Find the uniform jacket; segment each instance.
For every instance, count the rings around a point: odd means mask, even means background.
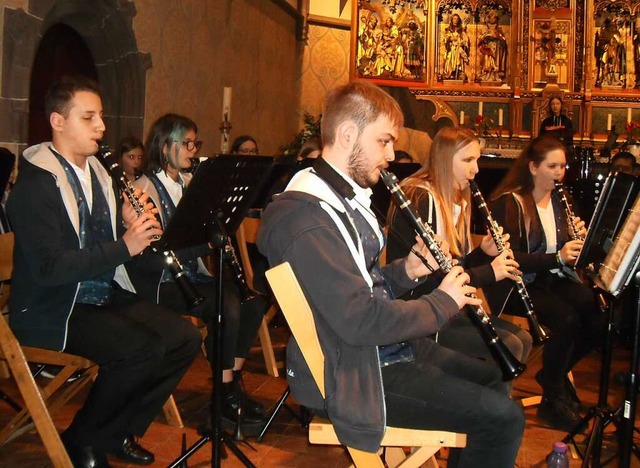
[[[122,238],[117,239],[116,229],[121,227],[120,203],[116,196],[112,181],[106,171],[95,157],[89,157],[87,161],[101,182],[94,190],[102,189],[110,209],[114,240],[91,248],[80,249],[79,230],[79,213],[76,200],[63,168],[50,149],[51,143],[44,143],[26,149],[20,161],[20,175],[10,194],[7,204],[7,211],[15,236],[14,263],[10,301],[10,325],[22,345],[64,350],[67,337],[67,323],[72,314],[79,283],[116,267],[115,279],[124,289],[132,290],[131,284],[122,264],[131,258]]]

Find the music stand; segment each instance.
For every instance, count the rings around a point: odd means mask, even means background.
[[[223,301],[222,273],[225,247],[228,241],[228,233],[236,231],[240,225],[253,200],[268,178],[273,168],[273,157],[218,155],[201,163],[166,229],[160,242],[174,250],[201,245],[208,242],[214,244],[218,254],[217,272],[217,293],[216,316],[214,320],[215,348],[207,351],[216,359],[211,361],[214,384],[211,396],[211,431],[201,430],[202,437],[169,466],[178,467],[207,442],[212,440],[212,466],[219,468],[224,443],[248,468],[254,466],[235,444],[233,438],[222,429],[222,359],[223,319],[222,315]]]
[[[588,412],[564,438],[563,443],[571,442],[577,447],[574,438],[593,418],[594,422],[591,434],[587,438],[587,447],[583,457],[582,467],[586,468],[593,459],[595,466],[600,466],[602,440],[604,428],[613,421],[617,428],[623,430],[624,437],[620,439],[620,455],[625,458],[628,466],[632,442],[633,423],[634,413],[627,411],[630,406],[635,412],[636,378],[636,371],[632,366],[631,379],[634,388],[628,391],[629,399],[625,401],[624,422],[619,421],[620,410],[613,411],[608,405],[607,399],[613,341],[614,301],[636,272],[640,255],[640,198],[636,196],[631,211],[627,209],[630,204],[628,200],[620,207],[620,197],[611,196],[615,179],[624,174],[617,174],[609,176],[588,230],[594,229],[593,235],[587,236],[583,250],[587,254],[581,255],[582,265],[597,264],[597,276],[593,275],[595,285],[611,298],[607,307],[607,328],[602,356],[602,366],[598,402],[596,406],[591,408]],[[637,346],[640,329],[640,302],[636,317],[636,334],[633,353],[634,357],[633,361],[637,360]],[[598,295],[602,305],[607,303],[602,293]],[[597,248],[586,244],[587,240],[591,243],[598,243]],[[618,213],[618,216],[606,216],[606,212]],[[602,248],[607,251],[606,258],[602,258]],[[608,243],[614,236],[615,240],[610,247]],[[624,218],[623,225],[618,218]],[[610,218],[608,223],[601,221]],[[629,428],[628,418],[632,421]],[[603,225],[610,227],[604,230]],[[637,448],[632,448],[638,454]],[[602,243],[603,238],[608,240]]]

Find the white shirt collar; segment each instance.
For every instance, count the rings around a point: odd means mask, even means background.
[[[162,170],[156,174],[158,178],[165,187],[174,205],[177,206],[180,201],[182,197],[183,193],[184,182],[180,173],[178,176],[178,181],[174,181],[166,172]]]

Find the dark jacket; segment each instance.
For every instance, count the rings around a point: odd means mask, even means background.
[[[126,267],[137,293],[142,297],[155,303],[159,303],[159,298],[161,281],[166,265],[165,257],[162,252],[147,248],[142,254],[135,257],[132,261],[127,263]],[[192,248],[182,249],[175,253],[183,265],[189,260],[195,260],[202,256],[209,254],[211,250],[206,243]],[[135,181],[135,187],[147,192],[156,207],[161,207],[159,194],[151,180],[145,175]],[[159,208],[159,215],[162,226],[164,230],[170,221],[163,217],[163,211]],[[183,178],[187,187],[193,176],[184,173]],[[205,270],[203,263],[200,267]]]
[[[546,239],[540,218],[536,209],[530,220],[525,220],[523,207],[521,203],[524,199],[533,206],[535,206],[530,194],[525,196],[529,199],[517,198],[512,193],[508,193],[489,203],[489,208],[495,220],[510,236],[509,241],[516,260],[520,265],[519,269],[523,272],[525,281],[529,283],[534,280],[537,273],[558,268],[556,253],[546,253]],[[568,222],[563,208],[560,201],[556,196],[552,196],[551,202],[556,214],[556,233],[557,243],[556,250],[560,250],[569,239]],[[501,281],[495,287],[485,291],[489,303],[493,311],[501,311],[504,306],[513,287],[512,283]]]
[[[20,173],[7,202],[7,211],[15,236],[14,265],[10,303],[10,325],[22,345],[64,350],[67,336],[67,323],[72,312],[79,284],[117,266],[116,279],[124,288],[131,289],[125,272],[121,265],[131,257],[122,238],[93,247],[80,249],[79,232],[79,217],[77,203],[62,167],[49,148],[50,142],[26,149],[19,163]],[[116,229],[122,225],[119,202],[116,198],[112,181],[104,169],[93,156],[87,160],[100,180],[102,190],[110,206],[115,240]]]
[[[411,247],[415,242],[415,233],[412,226],[408,223],[400,211],[396,211],[394,218],[390,221],[387,251],[387,260],[391,261],[408,255]],[[458,260],[470,277],[470,283],[475,287],[484,287],[495,283],[495,276],[490,263],[494,258],[484,253],[479,246]],[[428,224],[435,233],[442,220],[438,218],[433,195],[425,188],[417,188],[428,193],[426,197],[420,199],[424,202],[417,204],[412,201],[412,205],[424,223]],[[442,277],[435,274],[433,279],[428,278],[426,282],[418,286],[409,293],[410,298],[429,293],[438,286]]]
[[[325,358],[325,383],[326,401],[322,398],[295,340],[290,341],[287,353],[287,377],[296,401],[308,407],[326,410],[341,443],[370,452],[376,451],[384,434],[386,420],[383,390],[377,347],[431,335],[459,311],[457,305],[450,296],[439,290],[412,301],[376,299],[361,269],[364,259],[353,255],[353,242],[344,230],[345,208],[340,201],[311,190],[302,191],[302,180],[317,179],[310,185],[322,186],[323,182],[307,170],[298,174],[285,192],[276,198],[265,210],[258,241],[259,250],[268,257],[271,267],[286,261],[291,264],[310,304]],[[416,284],[406,276],[404,260],[398,260],[383,268],[385,278],[396,296],[405,292]]]

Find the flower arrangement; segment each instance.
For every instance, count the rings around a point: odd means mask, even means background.
[[[626,124],[626,128],[627,138],[625,142],[625,146],[635,145],[640,144],[640,122],[632,120]]]
[[[486,135],[490,134],[490,130],[492,129],[494,123],[492,119],[488,117],[481,115],[477,115],[475,119],[475,123],[476,133],[479,135]]]
[[[285,157],[291,157],[295,159],[303,144],[308,140],[314,136],[320,138],[321,134],[321,115],[315,117],[306,111],[303,115],[303,127],[295,137],[293,141],[280,147],[281,154]]]

